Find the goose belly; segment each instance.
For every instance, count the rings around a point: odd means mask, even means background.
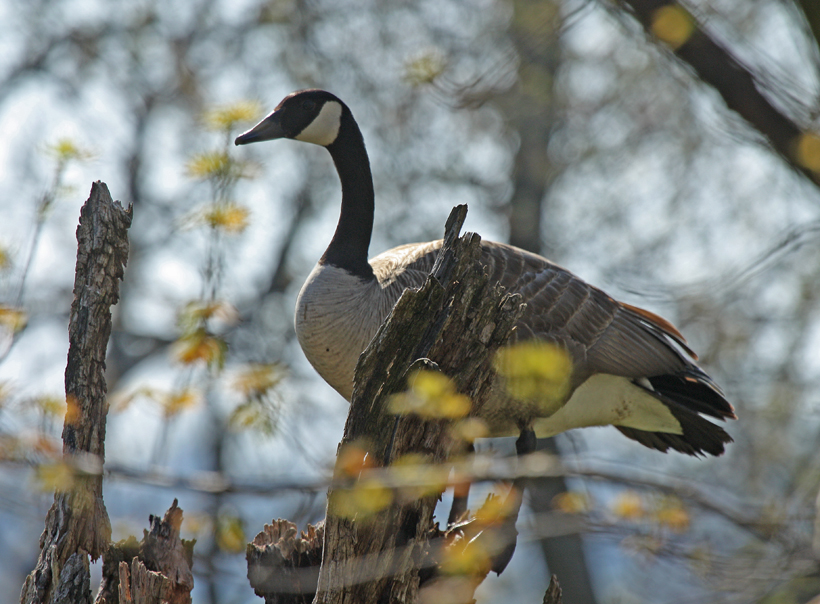
[[[494,385],[491,396],[478,408],[474,410],[475,415],[485,421],[492,436],[512,436],[518,434],[522,426],[531,426],[539,438],[550,437],[576,428],[612,425],[633,428],[646,431],[682,434],[682,427],[666,405],[628,378],[606,374],[596,374],[589,378],[573,391],[569,398],[559,406],[545,409],[536,402],[511,399],[505,394],[503,381],[498,378]]]
[[[364,280],[342,269],[328,265],[317,265],[311,273],[302,288],[297,299],[294,324],[298,340],[308,360],[320,376],[349,401],[352,395],[354,370],[359,356],[369,343],[396,300],[391,300],[387,290],[383,290],[377,281]]]
[[[574,428],[610,425],[621,426],[651,432],[661,432],[681,435],[683,433],[682,426],[667,406],[654,396],[628,378],[606,374],[597,374],[590,377],[574,391],[568,401],[552,415],[542,418],[536,418],[532,425],[538,437],[549,437]]]

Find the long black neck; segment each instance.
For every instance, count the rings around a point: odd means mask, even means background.
[[[327,147],[334,161],[342,185],[342,200],[340,217],[335,233],[320,262],[342,268],[358,276],[368,279],[374,278],[372,269],[368,262],[368,250],[372,232],[374,212],[374,191],[369,161],[362,135],[348,108],[344,107],[339,132],[335,141]]]

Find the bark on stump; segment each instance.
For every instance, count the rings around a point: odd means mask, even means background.
[[[449,435],[449,420],[431,420],[409,415],[397,418],[385,409],[390,395],[405,389],[408,372],[421,362],[431,363],[455,382],[458,391],[480,402],[492,387],[492,361],[495,351],[506,342],[523,309],[520,296],[507,294],[497,285],[491,284],[479,261],[480,236],[470,233],[457,237],[468,209],[461,205],[453,210],[446,226],[445,242],[427,282],[418,290],[406,290],[358,362],[351,407],[339,452],[350,446],[365,447],[369,466],[381,467],[407,453],[419,453],[428,464],[444,463],[459,444]],[[390,506],[365,518],[340,514],[336,503],[343,490],[335,486],[329,490],[324,552],[315,603],[416,602],[419,596],[419,570],[432,562],[429,538],[434,529],[433,515],[441,490],[410,501],[395,500]],[[337,480],[351,472],[337,458]]]
[[[180,540],[179,533],[183,514],[176,499],[162,518],[153,515],[149,517],[150,530],[144,531],[143,539],[139,544],[133,536],[110,546],[104,555],[103,576],[101,586],[94,604],[190,604],[193,585],[193,541]]]
[[[93,183],[90,196],[82,208],[77,234],[78,246],[73,301],[70,314],[69,335],[70,344],[65,379],[67,410],[62,436],[64,462],[75,471],[73,485],[69,490],[56,493],[54,503],[47,514],[45,528],[40,540],[40,553],[36,567],[27,578],[21,594],[22,604],[54,602],[91,603],[88,555],[96,560],[106,549],[112,531],[102,496],[102,474],[106,420],[108,408],[104,375],[106,350],[111,330],[111,307],[119,299],[119,282],[122,278],[128,254],[127,231],[131,224],[132,209],[113,201],[105,184],[98,181]]]
[[[324,528],[322,523],[315,527],[310,525],[299,535],[296,525],[286,520],[278,519],[270,524],[266,524],[263,529],[246,548],[246,558],[248,565],[248,578],[256,594],[265,599],[266,604],[308,604],[314,599],[323,547]]]

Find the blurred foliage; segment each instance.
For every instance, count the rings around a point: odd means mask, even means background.
[[[375,478],[358,480],[349,488],[336,488],[330,494],[328,500],[328,509],[329,513],[345,518],[355,519],[359,521],[366,521],[389,506],[393,502],[394,494],[383,482]]]
[[[668,4],[659,8],[654,12],[651,27],[652,33],[674,50],[686,43],[695,31],[695,23],[693,17],[684,7],[674,4]]]
[[[572,367],[570,358],[567,352],[557,346],[543,342],[528,341],[507,346],[498,351],[494,360],[494,367],[505,380],[505,386],[510,396],[518,400],[535,401],[546,417],[556,410],[556,405],[566,397]]]
[[[258,102],[245,100],[207,110],[203,113],[202,120],[206,127],[211,130],[224,133],[229,136],[234,133],[237,126],[257,121],[262,113],[262,107]]]
[[[245,551],[247,540],[244,529],[244,523],[241,517],[234,514],[223,513],[218,516],[217,525],[216,538],[219,548],[227,553],[237,554]]]
[[[415,414],[425,418],[449,418],[454,419],[461,418],[467,415],[471,408],[471,402],[469,398],[457,392],[451,379],[441,373],[430,370],[419,370],[408,378],[409,390],[392,396],[388,404],[389,412],[396,414]]]
[[[820,172],[820,136],[812,133],[804,133],[799,139],[797,143],[797,157],[799,162],[807,168],[815,172]]]
[[[144,398],[157,403],[162,413],[163,417],[168,418],[173,417],[183,411],[201,405],[203,398],[203,393],[191,388],[186,388],[178,390],[161,390],[149,387],[141,387],[128,394],[122,394],[114,398],[114,412],[122,412],[137,399]]]
[[[71,490],[74,484],[75,478],[75,469],[69,464],[65,462],[55,462],[37,465],[35,473],[35,480],[38,490],[45,492],[66,492]]]
[[[278,427],[281,417],[283,401],[276,390],[287,374],[283,366],[275,363],[269,364],[260,364],[256,363],[238,369],[231,383],[231,388],[241,395],[242,401],[231,414],[229,420],[229,425],[237,430],[254,429],[268,436],[272,436]]]

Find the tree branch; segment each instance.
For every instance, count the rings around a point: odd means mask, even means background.
[[[820,174],[802,164],[798,152],[798,144],[808,127],[798,123],[778,108],[763,95],[757,85],[753,74],[735,57],[712,38],[680,3],[673,0],[621,0],[622,4],[628,7],[647,32],[655,38],[664,41],[677,57],[692,67],[701,80],[713,87],[721,96],[728,107],[739,115],[768,140],[774,150],[793,168],[807,177],[816,185],[820,186]],[[670,28],[663,27],[659,21],[664,12],[672,17],[673,22]]]

